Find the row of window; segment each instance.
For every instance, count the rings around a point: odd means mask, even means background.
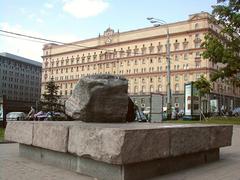
[[[39,75],[37,76],[26,74],[21,73],[13,71],[3,70],[1,72],[1,68],[0,70],[0,74],[4,74],[6,76],[10,76],[24,78],[34,80],[40,80],[41,75],[40,77]]]
[[[78,61],[80,60],[76,58],[76,61],[73,60],[75,60],[72,56],[71,63],[68,62],[71,61],[67,58],[66,60],[61,59],[63,60],[59,61],[58,58],[55,62],[54,59],[51,59],[49,63],[47,60],[44,64],[46,69],[47,68],[63,66],[66,65],[64,66],[79,64],[83,63],[82,64],[90,62],[91,61],[84,61],[86,60]],[[185,54],[178,54],[172,55],[173,57],[172,59],[176,61],[179,61],[181,58],[182,56],[183,60],[188,60],[189,58],[189,54],[187,53],[183,53]],[[135,58],[134,63],[134,65],[136,65],[141,62],[143,63],[141,64],[145,64],[147,60],[147,63],[154,63],[154,59],[152,58],[148,58],[146,59],[142,59],[136,60]],[[162,55],[162,56],[155,58],[158,59],[158,62],[161,62],[163,58],[166,59],[165,56]],[[195,54],[195,58],[201,58],[200,53],[201,52],[196,52]],[[108,57],[110,58],[105,58],[99,60],[109,59],[113,59],[116,57]],[[131,61],[128,60],[127,63],[128,67],[130,65]],[[123,65],[123,61],[120,61],[120,65],[122,66]],[[109,53],[105,53],[105,56],[109,56]],[[116,63],[114,62],[112,63],[116,65]],[[124,57],[119,57],[122,58]]]
[[[2,81],[6,84],[7,82],[11,82],[12,85],[13,83],[20,84],[26,84],[30,86],[40,86],[41,82],[39,81],[33,81],[20,79],[11,77],[7,78],[7,76],[2,76]]]
[[[8,95],[6,96],[8,100],[20,101],[24,101],[35,102],[39,99],[37,96],[31,95],[30,97],[28,96],[16,96],[15,94],[13,95]],[[1,94],[0,92],[0,95],[5,95],[5,93],[3,93]]]
[[[89,66],[84,66],[68,68],[63,68],[49,71],[53,74],[60,74],[73,72],[74,74],[74,70],[76,72],[85,71],[96,70],[96,68],[97,67],[88,65]],[[124,70],[119,70],[119,74],[130,74],[152,72],[159,72],[163,71],[163,67],[161,65],[160,67],[156,67],[156,70],[155,67],[143,68],[128,69]],[[195,62],[195,67],[193,68],[200,68],[201,66],[201,61],[197,61],[199,62]],[[178,64],[177,66],[176,63],[173,67],[173,70],[180,70],[180,65]],[[182,69],[189,69],[189,64],[182,64]],[[104,68],[109,68],[109,64],[106,64],[100,67],[99,66],[99,70]],[[112,70],[107,71],[107,69],[104,71],[109,73],[114,72],[112,73],[116,74],[116,71]],[[164,70],[167,70],[167,66],[166,65]],[[45,71],[44,77],[45,75],[47,71]]]
[[[19,89],[19,91],[23,90],[26,91],[30,90],[31,91],[38,92],[40,88],[37,88],[41,86],[40,85],[38,86],[32,86],[32,87],[20,85],[14,84],[10,84],[2,82],[1,86],[2,84],[2,87],[0,88],[4,89],[8,89],[9,91],[9,88],[13,88],[17,90]]]
[[[3,58],[0,57],[0,65],[6,65],[11,66],[15,68],[18,68],[16,67],[27,69],[36,71],[42,68],[36,66],[20,62],[16,60]]]

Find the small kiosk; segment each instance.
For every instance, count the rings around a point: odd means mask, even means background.
[[[5,127],[6,125],[6,113],[4,108],[5,106],[5,96],[0,96],[0,127]]]
[[[185,84],[184,91],[184,115],[183,119],[186,120],[198,120],[200,117],[200,104],[199,93],[195,86],[194,87],[194,82],[189,83]]]

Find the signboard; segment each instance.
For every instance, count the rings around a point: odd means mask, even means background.
[[[199,115],[200,113],[200,104],[199,93],[196,87],[192,85],[192,115]]]
[[[210,101],[210,109],[212,113],[218,113],[218,100],[217,99],[213,99],[211,100]]]
[[[0,97],[0,121],[3,121],[3,97]]]
[[[184,102],[185,106],[184,105],[185,111],[185,115],[191,115],[191,100],[192,88],[192,84],[189,84],[185,85],[185,98]]]
[[[199,93],[195,86],[193,82],[187,84],[185,84],[184,95],[184,112],[185,114],[184,119],[197,119],[200,114],[200,102]]]
[[[163,95],[159,94],[151,93],[151,101],[150,106],[151,104],[150,115],[150,122],[162,122],[163,118]]]

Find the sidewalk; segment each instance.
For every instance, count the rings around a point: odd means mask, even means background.
[[[85,176],[69,171],[51,166],[35,162],[18,156],[18,144],[0,144],[0,180],[67,180],[93,180],[94,178],[89,177]],[[167,175],[151,179],[154,180],[193,180],[240,180],[240,126],[234,126],[233,145],[230,147],[222,148],[221,153],[221,157],[220,161],[209,164],[188,169]]]

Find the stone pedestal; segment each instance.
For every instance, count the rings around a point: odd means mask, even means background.
[[[138,123],[112,124],[83,123],[74,121],[76,122],[10,122],[7,127],[5,133],[6,140],[15,141],[20,143],[20,155],[26,157],[50,164],[62,167],[83,174],[105,180],[124,180],[145,179],[189,167],[214,161],[219,159],[219,147],[231,146],[232,130],[232,126],[202,125],[185,125]],[[24,128],[25,130],[32,133],[25,133],[26,135],[18,135],[24,132]]]

